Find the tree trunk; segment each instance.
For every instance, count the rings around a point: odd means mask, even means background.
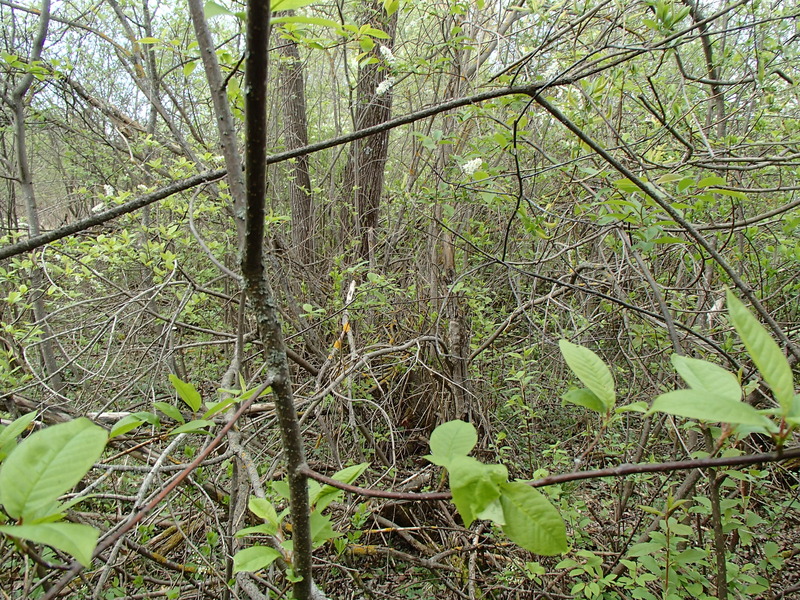
[[[374,234],[378,225],[380,202],[384,181],[384,172],[388,151],[388,130],[352,143],[345,176],[345,194],[352,203],[355,220],[353,232],[359,241],[359,257],[374,263]],[[380,51],[381,46],[391,50],[397,23],[397,12],[387,15],[380,2],[370,0],[364,3],[359,21],[386,32],[389,38],[374,46],[362,61],[359,71],[356,93],[356,104],[354,113],[355,129],[361,129],[385,122],[390,118],[392,101],[391,84],[391,59]]]
[[[31,73],[26,73],[12,91],[10,98],[4,96],[5,101],[11,109],[13,114],[19,184],[26,211],[28,225],[29,237],[38,236],[41,232],[37,203],[30,166],[28,162],[25,123],[25,115],[26,97],[34,78]],[[35,268],[31,274],[31,286],[35,296],[32,303],[35,321],[42,328],[43,338],[39,346],[47,382],[53,390],[60,393],[63,388],[63,381],[58,369],[52,337],[47,320],[47,314],[43,299],[43,279],[40,271]],[[29,63],[39,61],[47,33],[50,15],[50,0],[42,0],[38,32],[32,48]]]
[[[284,121],[287,151],[308,145],[304,73],[297,44],[294,40],[282,39],[278,45],[278,51],[282,57],[280,63],[280,86],[283,96]],[[314,211],[307,154],[295,159],[291,165],[290,202],[292,221],[292,258],[302,266],[308,268],[315,261],[314,217]],[[288,11],[290,15],[294,12]]]

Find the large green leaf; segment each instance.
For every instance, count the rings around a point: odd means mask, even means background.
[[[113,426],[108,437],[113,438],[122,435],[138,427],[146,422],[156,427],[160,425],[160,421],[157,416],[153,413],[143,411],[131,414],[124,417]]]
[[[0,532],[10,536],[49,546],[63,551],[72,556],[85,567],[90,567],[93,553],[97,543],[99,532],[89,525],[70,523],[58,522],[56,523],[43,523],[28,525],[8,526],[0,526]]]
[[[343,495],[343,491],[330,485],[325,484],[310,499],[310,504],[320,511],[324,509]],[[341,470],[334,474],[332,478],[343,483],[352,484],[370,465],[370,463],[361,463]]]
[[[559,513],[539,491],[521,482],[502,483],[500,501],[504,512],[506,523],[502,530],[513,542],[530,551],[542,555],[557,555],[567,550],[566,529],[564,522]]]
[[[206,19],[210,19],[214,17],[222,15],[229,16],[234,16],[234,14],[226,8],[212,1],[207,1],[204,7],[204,12]]]
[[[673,354],[671,360],[676,370],[691,388],[698,391],[702,391],[723,399],[737,402],[741,400],[742,391],[736,376],[719,366],[707,361]]]
[[[477,432],[472,424],[459,420],[453,420],[439,426],[432,432],[430,440],[431,456],[425,457],[435,464],[445,466],[453,458],[467,455],[476,446],[478,439]]]
[[[599,413],[606,413],[606,408],[602,400],[595,395],[592,391],[586,388],[571,390],[562,395],[562,399],[566,402],[578,405]]]
[[[792,372],[789,363],[777,344],[767,331],[739,300],[728,289],[727,300],[730,318],[749,354],[764,379],[768,384],[782,409],[782,417],[788,415],[791,409],[794,392]]]
[[[279,524],[279,521],[276,510],[271,502],[265,498],[261,498],[254,496],[250,496],[248,502],[248,507],[251,512],[268,523],[275,526],[276,531]]]
[[[591,350],[562,339],[559,343],[560,350],[570,368],[585,386],[599,398],[607,411],[613,408],[616,398],[613,377],[607,365]]]
[[[16,439],[22,432],[26,430],[30,423],[35,419],[37,412],[33,411],[22,416],[15,420],[7,426],[0,428],[0,461],[1,463],[16,445]]]
[[[235,538],[241,538],[250,535],[260,534],[273,535],[277,532],[277,528],[275,525],[268,523],[262,523],[264,524],[245,528],[238,530],[235,534]]]
[[[501,465],[490,465],[484,464],[472,457],[464,456],[456,456],[449,461],[448,469],[449,481],[454,503],[467,528],[479,515],[485,518],[489,515],[500,520],[498,524],[502,524],[502,515],[490,509],[492,503],[496,501],[500,494],[499,486],[507,481],[508,477],[507,469]],[[488,508],[489,512],[485,514]]]
[[[107,440],[107,432],[84,417],[65,423],[55,425],[34,433],[22,442],[8,457],[0,468],[0,501],[11,518],[31,521],[48,516],[56,506],[56,499],[76,485],[101,455]]]
[[[332,524],[331,518],[315,510],[310,515],[310,525],[312,541],[316,548],[328,540],[333,539],[342,535],[341,533],[334,530]]]
[[[181,413],[179,409],[171,404],[163,402],[154,402],[153,407],[160,411],[170,418],[180,423],[184,423],[185,420]]]
[[[698,420],[760,426],[769,426],[770,422],[754,408],[748,404],[737,400],[733,401],[702,391],[690,389],[669,392],[658,396],[654,401],[649,412],[660,412]]]
[[[318,0],[272,0],[271,8],[273,12],[293,10],[312,4]]]
[[[201,396],[194,386],[190,383],[185,382],[173,374],[169,374],[169,379],[179,396],[194,412],[198,411],[201,405]]]
[[[235,554],[233,559],[234,565],[234,573],[245,571],[246,572],[254,572],[262,569],[268,566],[282,555],[273,548],[262,546],[254,546],[239,551]]]

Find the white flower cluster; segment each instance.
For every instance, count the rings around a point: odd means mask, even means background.
[[[385,94],[395,83],[395,77],[389,77],[380,83],[379,83],[374,93],[379,96]]]
[[[466,175],[471,176],[480,169],[483,163],[483,158],[476,158],[461,165],[462,170]]]
[[[397,60],[392,51],[388,46],[380,45],[379,49],[380,53],[385,61],[390,67],[395,67]]]
[[[113,186],[107,184],[103,186],[104,188],[105,195],[110,197],[116,195],[116,192]]]

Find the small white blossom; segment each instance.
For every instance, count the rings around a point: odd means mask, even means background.
[[[379,96],[384,94],[394,85],[395,81],[395,77],[389,77],[383,81],[376,87],[375,94]]]
[[[114,187],[110,185],[107,184],[102,187],[104,187],[104,191],[106,196],[114,196],[116,193]]]
[[[148,190],[147,186],[143,185],[144,184],[139,184],[137,187],[138,190],[142,192],[147,192]]]
[[[466,175],[471,176],[480,169],[483,163],[483,158],[476,158],[474,159],[462,164],[461,167],[463,171]]]
[[[105,204],[102,202],[97,204],[91,208],[91,213],[96,214],[103,212],[105,208]]]
[[[397,61],[397,60],[392,51],[389,47],[382,45],[379,46],[379,51],[382,56],[388,65],[394,67]]]

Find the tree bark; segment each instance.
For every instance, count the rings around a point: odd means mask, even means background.
[[[351,149],[345,174],[345,193],[352,204],[355,221],[353,232],[359,241],[359,257],[374,264],[374,235],[378,225],[380,203],[384,182],[384,170],[387,159],[389,131],[382,131],[374,135],[355,141]],[[384,83],[391,75],[391,66],[380,50],[381,44],[391,50],[397,26],[397,13],[388,16],[380,2],[369,0],[362,5],[360,21],[385,32],[389,38],[374,46],[359,68],[354,116],[356,130],[380,124],[390,119],[392,100],[391,85]]]
[[[306,146],[308,141],[304,76],[304,69],[300,59],[297,42],[290,39],[282,39],[278,45],[278,51],[282,57],[280,64],[280,85],[283,96],[284,127],[287,149],[293,150]],[[305,268],[311,267],[315,259],[314,210],[307,154],[295,159],[291,165],[290,200],[292,223],[292,258]],[[285,14],[294,14],[292,10]]]
[[[294,597],[299,600],[307,600],[315,596],[312,574],[312,548],[310,524],[310,510],[307,477],[300,471],[305,465],[305,455],[299,421],[296,412],[285,343],[281,327],[276,300],[266,275],[263,248],[265,215],[267,119],[266,113],[270,11],[269,2],[249,2],[247,10],[247,49],[245,63],[245,174],[245,200],[246,214],[245,241],[242,264],[246,292],[256,319],[258,332],[265,349],[266,372],[271,384],[275,400],[275,409],[286,459],[292,523],[292,569],[298,578],[293,587]]]
[[[2,97],[13,113],[18,179],[22,197],[25,204],[28,225],[29,239],[38,236],[41,232],[37,202],[31,169],[29,165],[25,125],[26,98],[34,79],[33,73],[26,73],[12,91],[10,97]],[[30,275],[32,289],[35,296],[32,302],[34,317],[44,333],[39,347],[47,382],[53,390],[60,393],[63,388],[63,381],[57,364],[52,336],[47,320],[47,314],[42,295],[44,282],[40,271],[35,268]],[[42,0],[38,31],[31,50],[29,64],[39,61],[41,56],[47,34],[50,17],[50,0]]]

